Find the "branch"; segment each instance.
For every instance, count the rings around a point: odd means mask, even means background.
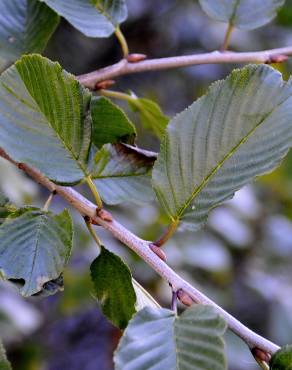
[[[230,330],[244,340],[251,350],[257,350],[272,354],[276,352],[279,348],[277,345],[260,336],[245,326],[231,315],[182,278],[175,272],[149,248],[150,242],[141,239],[135,235],[119,223],[113,219],[98,216],[99,213],[96,206],[79,193],[70,187],[63,187],[55,184],[48,179],[37,170],[25,164],[14,162],[0,147],[0,156],[1,156],[17,166],[21,169],[38,183],[46,187],[49,191],[57,193],[72,205],[83,217],[86,216],[91,218],[93,222],[107,230],[118,240],[130,248],[155,270],[159,275],[171,284],[173,290],[181,294],[177,295],[189,306],[192,302],[211,305],[216,308],[221,315],[227,322]]]
[[[222,52],[216,51],[203,54],[197,54],[185,56],[178,56],[165,58],[151,59],[139,61],[135,63],[131,63],[127,59],[123,59],[117,63],[112,65],[77,77],[80,83],[91,89],[95,89],[97,83],[106,80],[112,79],[124,75],[143,72],[162,70],[204,64],[229,63],[276,63],[286,61],[292,54],[292,47],[281,48],[254,52]]]

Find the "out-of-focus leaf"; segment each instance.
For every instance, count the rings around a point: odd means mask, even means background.
[[[147,307],[138,312],[130,322],[120,342],[114,358],[116,370],[149,370],[147,369],[160,370],[193,369],[201,370],[205,369],[224,370],[227,368],[224,349],[223,335],[226,329],[226,324],[213,307],[200,305],[194,305],[186,310],[180,317],[176,317],[173,311],[160,308]]]
[[[0,56],[9,61],[14,61],[19,58],[22,54],[37,52],[42,52],[51,36],[55,30],[59,22],[59,18],[58,15],[45,5],[35,0],[1,0],[0,5]]]
[[[105,248],[101,247],[100,255],[94,260],[90,268],[91,272],[91,276],[94,286],[94,290],[97,297],[101,304],[102,310],[106,317],[118,327],[124,329],[135,312],[136,295],[132,283],[132,277],[129,269],[122,259]]]
[[[212,18],[216,20],[226,22],[239,28],[249,30],[260,27],[271,21],[276,15],[279,8],[284,4],[285,0],[264,0],[266,1],[258,0],[225,0],[221,1],[215,0],[199,0],[199,2],[204,11]]]
[[[72,221],[67,209],[58,215],[54,215],[49,212],[45,212],[34,208],[27,208],[18,212],[18,216],[14,215],[6,219],[4,223],[0,226],[0,271],[3,278],[14,282],[20,286],[20,291],[23,296],[30,296],[35,294],[41,292],[45,284],[47,288],[49,282],[58,278],[61,274],[70,256],[72,245]]]
[[[152,200],[154,196],[151,185],[151,171],[156,157],[155,153],[139,149],[129,145],[117,144],[115,145],[105,145],[101,150],[96,153],[94,167],[92,177],[97,188],[103,200],[108,204],[114,205],[125,201],[129,201],[140,204]]]
[[[9,201],[8,199],[4,194],[0,193],[0,207],[4,207]]]
[[[291,370],[292,368],[292,345],[288,345],[283,347],[273,355],[269,365],[271,370]]]
[[[77,183],[86,175],[87,167],[87,161],[91,138],[91,125],[85,117],[89,106],[90,94],[87,90],[83,88],[73,76],[62,70],[60,65],[38,55],[24,56],[10,68],[3,73],[0,79],[0,146],[16,161],[30,164],[38,169],[53,181],[65,184]]]
[[[151,130],[154,134],[160,138],[164,135],[166,127],[169,121],[169,119],[162,111],[158,104],[151,100],[143,98],[139,98],[133,97],[133,99],[129,100],[129,105],[133,111],[138,112],[140,115],[141,122],[145,128]]]
[[[0,370],[12,370],[11,364],[9,362],[6,356],[6,353],[0,338]]]
[[[108,37],[114,32],[117,26],[127,18],[127,8],[125,0],[46,0],[40,0],[45,2],[50,7],[58,14],[63,17],[77,29],[88,37]]]
[[[113,103],[109,99],[102,97],[98,98],[93,98],[91,102],[92,130],[92,140],[95,145],[100,149],[104,144],[113,143],[117,143],[121,142],[126,143],[133,144],[136,135],[136,131],[134,125],[130,121],[122,109]]]
[[[282,79],[280,74],[270,67],[266,66],[248,66],[240,70],[233,71],[229,77],[212,85],[207,94],[194,103],[187,109],[175,117],[170,123],[167,129],[166,135],[161,145],[161,151],[153,169],[153,185],[160,203],[172,221],[182,220],[187,225],[193,229],[199,229],[205,222],[211,209],[233,196],[236,191],[259,175],[269,172],[278,166],[290,148],[292,136],[292,80],[286,83]]]
[[[133,287],[134,287],[137,299],[135,307],[136,307],[136,311],[139,311],[145,307],[149,306],[152,307],[156,308],[160,308],[160,306],[152,296],[149,292],[148,292],[134,279],[132,279]]]

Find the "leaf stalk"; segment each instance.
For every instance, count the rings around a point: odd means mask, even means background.
[[[115,34],[119,42],[123,53],[123,57],[126,59],[127,58],[129,54],[129,50],[128,45],[126,39],[119,26],[118,25],[115,31]]]
[[[94,183],[92,180],[91,176],[87,176],[85,179],[87,184],[89,187],[95,199],[98,210],[100,210],[103,206],[102,201]]]

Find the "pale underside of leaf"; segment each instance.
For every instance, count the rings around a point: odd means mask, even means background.
[[[44,49],[50,37],[55,30],[59,22],[59,18],[50,8],[36,0],[2,0],[0,3],[0,56],[10,61],[15,61],[20,55],[25,53],[40,52]]]
[[[291,145],[292,133],[291,127],[292,107],[292,89],[291,82],[285,83],[278,72],[267,66],[249,66],[241,70],[236,70],[225,80],[214,84],[204,96],[172,120],[168,127],[167,132],[161,147],[161,152],[153,170],[153,185],[161,204],[164,208],[170,219],[183,221],[194,229],[198,229],[204,224],[211,209],[233,196],[234,192],[258,176],[271,171],[278,165],[287,153]]]
[[[132,279],[133,287],[134,287],[137,299],[136,304],[136,311],[139,311],[145,307],[150,306],[155,308],[159,308],[161,307],[158,303],[152,296],[149,292],[144,289],[135,279]]]
[[[23,296],[30,296],[41,291],[44,285],[49,282],[58,278],[61,274],[70,255],[72,246],[72,222],[69,214],[66,210],[57,216],[37,210],[31,210],[27,209],[18,217],[9,218],[0,226],[0,274],[5,279],[14,281],[19,283],[21,287],[20,291]]]
[[[151,186],[151,171],[156,158],[155,153],[144,151],[129,145],[118,144],[114,145],[106,145],[95,155],[95,163],[92,177],[97,188],[103,200],[108,204],[117,204],[126,201],[131,201],[139,204],[153,200],[154,195]]]
[[[120,342],[114,358],[116,370],[190,370],[194,369],[201,370],[222,370],[226,369],[226,361],[224,353],[224,348],[223,335],[226,329],[226,324],[212,307],[199,305],[195,305],[187,310],[179,317],[176,317],[173,311],[160,308],[147,307],[138,312],[130,322]]]
[[[239,28],[250,30],[260,27],[271,21],[276,15],[279,8],[284,4],[285,0],[220,0],[222,1],[214,0],[199,0],[200,3],[204,11],[211,17],[219,21],[227,22]]]
[[[54,63],[38,55],[23,56],[20,61],[3,73],[0,80],[0,145],[14,160],[32,165],[38,169],[55,182],[66,184],[70,184],[78,182],[86,175],[87,161],[90,146],[91,134],[91,126],[89,121],[85,119],[86,114],[89,104],[90,94],[69,74],[62,70],[58,63]]]
[[[63,17],[77,29],[88,37],[108,37],[114,32],[118,24],[122,23],[127,17],[127,9],[125,0],[68,0],[65,1],[61,0],[42,0],[58,14]]]

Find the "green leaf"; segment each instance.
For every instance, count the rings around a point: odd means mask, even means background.
[[[144,289],[135,279],[132,279],[132,283],[136,294],[136,306],[135,304],[136,311],[139,311],[148,306],[156,308],[160,308],[161,307],[158,303],[152,296],[149,292]]]
[[[6,356],[6,353],[0,338],[0,370],[12,370],[11,364],[9,362]]]
[[[147,369],[160,370],[193,369],[200,370],[223,370],[227,368],[224,352],[224,348],[223,335],[226,329],[226,324],[213,307],[200,305],[194,305],[185,311],[180,317],[176,317],[173,311],[148,307],[138,312],[130,322],[120,342],[114,358],[116,370],[149,370]]]
[[[9,201],[8,199],[4,194],[0,193],[0,207],[4,207]]]
[[[129,269],[125,263],[117,256],[103,247],[102,246],[100,254],[93,262],[90,268],[91,272],[91,276],[94,286],[95,293],[101,304],[102,310],[108,319],[113,322],[113,324],[122,329],[124,329],[135,312],[136,294],[132,284],[132,277]]]
[[[100,195],[105,203],[112,205],[126,201],[130,201],[139,204],[151,201],[154,195],[151,186],[151,171],[156,157],[155,153],[139,149],[136,147],[120,144],[113,145],[105,145],[101,150],[96,153],[94,161],[94,167],[92,177]]]
[[[14,61],[20,57],[24,53],[42,52],[51,36],[54,32],[59,22],[59,17],[50,8],[36,0],[2,0],[0,3],[0,56],[10,61]]]
[[[182,220],[193,229],[199,229],[205,222],[211,209],[233,196],[236,191],[259,175],[269,172],[278,166],[287,153],[291,145],[292,133],[292,80],[286,83],[282,79],[280,74],[272,68],[267,66],[256,66],[252,65],[240,70],[234,70],[227,79],[213,84],[206,94],[187,109],[178,115],[170,122],[164,139],[161,145],[161,152],[155,164],[153,171],[153,185],[160,202],[169,217],[173,221]]]
[[[60,65],[38,55],[24,56],[14,65],[4,72],[0,78],[0,145],[15,161],[29,164],[35,167],[54,182],[65,184],[73,184],[79,182],[86,174],[87,162],[91,138],[91,124],[85,117],[89,106],[90,94],[87,90],[83,88],[73,76],[62,70]]]
[[[48,282],[57,279],[61,274],[70,256],[72,245],[72,221],[67,209],[58,215],[33,208],[28,208],[17,216],[7,218],[4,223],[0,226],[0,273],[4,279],[10,280],[21,286],[20,291],[23,296],[30,296],[38,293],[48,286]]]
[[[225,0],[221,1],[215,0],[198,0],[203,10],[212,18],[219,21],[226,22],[239,28],[247,30],[251,30],[262,26],[270,22],[276,15],[279,8],[284,4],[285,0]]]
[[[162,111],[158,104],[149,99],[132,97],[134,98],[128,101],[129,105],[133,111],[138,112],[140,115],[141,122],[145,128],[151,130],[154,134],[160,138],[164,135],[169,119]]]
[[[108,37],[114,32],[117,26],[127,18],[127,8],[125,0],[46,0],[42,0],[58,14],[63,17],[78,30],[89,37]]]
[[[121,142],[126,143],[133,144],[136,134],[136,130],[134,126],[127,117],[123,110],[108,99],[103,97],[98,98],[93,98],[91,102],[92,130],[92,142],[100,149],[104,144],[113,143],[117,143]]]
[[[271,370],[292,370],[292,345],[288,345],[283,347],[273,355],[269,365]]]

